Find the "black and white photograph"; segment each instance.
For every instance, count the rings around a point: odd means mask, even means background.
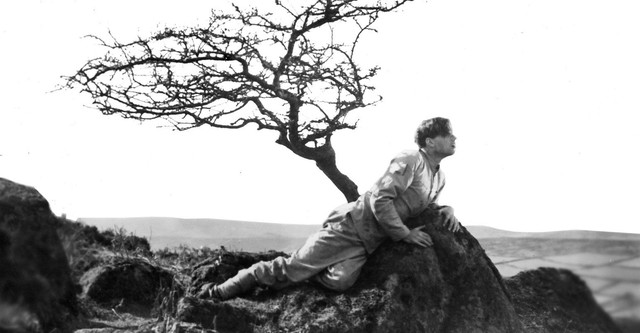
[[[465,0],[278,0],[272,1],[26,0],[1,2],[0,7],[0,333],[391,332],[465,333],[470,332],[640,332],[640,160],[637,149],[640,139],[640,3],[628,0],[597,1]]]

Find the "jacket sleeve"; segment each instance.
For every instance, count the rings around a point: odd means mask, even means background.
[[[377,221],[388,236],[394,241],[398,241],[408,236],[410,232],[401,219],[394,205],[394,199],[404,192],[409,186],[413,180],[417,160],[410,155],[400,155],[392,160],[386,172],[378,181],[372,189],[370,199],[370,205]]]

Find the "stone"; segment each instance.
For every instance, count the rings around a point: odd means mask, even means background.
[[[611,318],[597,303],[585,282],[569,270],[545,267],[534,270],[524,271],[505,281],[508,288],[511,292],[517,312],[527,332],[571,332],[614,333],[621,332]]]
[[[162,304],[162,296],[168,296],[172,291],[182,294],[184,288],[175,281],[173,273],[140,259],[132,258],[123,260],[110,264],[102,265],[91,269],[84,274],[80,280],[83,290],[82,296],[90,299],[103,306],[116,309],[118,311],[126,312],[143,316],[149,316],[155,306]]]
[[[424,229],[432,238],[434,245],[428,248],[423,248],[408,244],[388,242],[382,245],[371,257],[364,268],[359,282],[363,287],[372,288],[382,287],[389,292],[390,301],[382,304],[386,320],[380,322],[376,327],[376,331],[432,332],[521,332],[522,327],[501,276],[476,239],[465,229],[459,233],[453,233],[443,229],[439,218],[426,212],[418,218],[408,222],[410,229],[424,224]]]
[[[38,331],[49,332],[56,329],[66,331],[66,324],[78,314],[76,287],[71,277],[71,270],[62,244],[56,230],[59,219],[51,212],[48,201],[35,189],[0,177],[0,309],[0,331],[5,323],[11,322],[15,331]],[[6,308],[21,312],[18,317]],[[14,318],[3,318],[8,315]],[[18,318],[25,318],[22,322]]]
[[[155,306],[162,305],[162,296],[167,296],[173,291],[181,295],[183,291],[183,287],[175,281],[173,273],[139,259],[132,258],[109,264],[102,265],[91,269],[82,276],[80,283],[83,288],[82,296],[91,299],[100,305],[120,311],[145,316],[149,316]]]

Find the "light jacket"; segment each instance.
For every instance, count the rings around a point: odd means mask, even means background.
[[[331,213],[330,218],[345,214],[349,215],[359,236],[363,242],[368,253],[372,253],[388,236],[395,242],[407,237],[410,231],[404,224],[407,219],[418,215],[431,204],[436,203],[438,196],[445,184],[445,177],[438,165],[437,172],[432,172],[427,161],[427,155],[421,150],[403,152],[393,159],[385,173],[374,185],[370,190],[360,196],[356,201],[338,207]]]

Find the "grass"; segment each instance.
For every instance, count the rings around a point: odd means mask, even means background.
[[[162,287],[155,297],[153,308],[150,312],[155,322],[164,324],[165,331],[171,328],[175,321],[177,313],[179,299],[184,295],[185,289],[190,283],[192,269],[197,264],[207,259],[217,258],[223,249],[212,249],[208,247],[193,248],[184,244],[174,248],[165,248],[151,252],[148,239],[131,234],[123,227],[114,227],[100,232],[95,227],[64,219],[59,219],[58,233],[71,268],[74,281],[79,284],[81,277],[92,268],[124,261],[140,260],[173,273],[174,277],[173,284]],[[122,325],[122,321],[129,323],[133,320],[129,314],[121,313],[117,306],[106,309],[93,302],[80,302],[80,306],[85,307],[79,311],[89,317],[96,316],[100,318],[87,318],[110,322],[108,325]],[[0,303],[0,311],[19,311],[3,307]]]

